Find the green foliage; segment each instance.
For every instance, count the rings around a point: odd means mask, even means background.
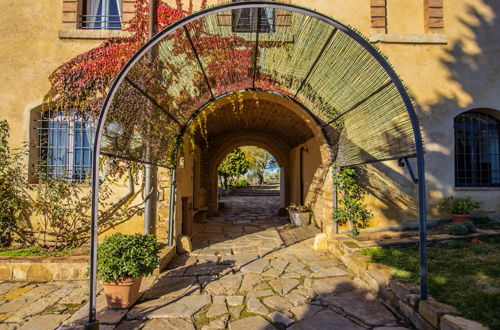
[[[248,179],[241,178],[243,179],[238,179],[234,184],[235,187],[246,187],[250,185],[250,183]]]
[[[333,220],[342,225],[349,223],[351,227],[351,232],[353,236],[357,236],[359,234],[359,230],[367,227],[370,220],[373,216],[372,212],[368,210],[366,205],[363,201],[366,191],[359,183],[359,176],[357,170],[352,167],[344,167],[339,169],[335,167],[333,178],[334,183],[337,187],[340,197],[338,200],[338,207],[333,214]]]
[[[99,279],[107,283],[115,281],[121,278],[132,278],[150,275],[159,264],[159,245],[156,239],[153,235],[142,235],[140,234],[128,235],[117,233],[104,239],[103,243],[98,246],[98,257],[97,274]]]
[[[450,196],[450,197],[445,198],[438,204],[438,208],[440,211],[445,212],[452,214],[470,214],[470,212],[480,207],[482,203],[481,201],[477,201],[473,200],[470,196],[462,197],[454,197]]]
[[[278,165],[274,157],[267,151],[261,148],[253,146],[247,146],[242,148],[249,162],[249,166],[251,171],[257,178],[259,184],[264,184],[265,174],[267,170],[277,169]]]
[[[298,205],[296,204],[292,203],[285,209],[290,212],[295,212],[302,213],[309,212],[311,211],[310,206],[306,205]]]
[[[219,175],[224,178],[224,187],[227,191],[229,183],[229,179],[234,179],[234,178],[247,172],[250,164],[245,155],[240,148],[236,148],[224,158],[218,169]]]
[[[500,236],[481,236],[477,238],[468,240],[459,240],[449,243],[442,243],[429,246],[428,251],[429,289],[431,295],[439,301],[455,306],[466,318],[475,320],[489,326],[493,329],[500,329],[500,270],[500,256],[498,252],[500,248]],[[380,247],[363,250],[362,253],[371,257],[371,262],[385,264],[398,270],[394,276],[415,283],[419,283],[419,255],[418,244],[406,247]]]
[[[11,250],[0,251],[0,256],[7,256],[11,257],[20,256],[42,256],[46,257],[59,256],[68,256],[72,254],[67,250],[55,250],[55,251],[47,249],[37,246],[33,246],[33,247]]]
[[[453,235],[466,235],[477,232],[476,228],[472,222],[468,221],[467,222],[459,223],[453,225],[449,227],[448,228],[448,234]]]
[[[26,220],[29,207],[29,197],[28,193],[29,188],[26,179],[25,169],[22,162],[24,154],[20,152],[11,153],[8,143],[9,131],[9,126],[6,120],[0,121],[0,247],[8,246],[13,242],[14,233],[21,234],[22,231],[18,223]]]

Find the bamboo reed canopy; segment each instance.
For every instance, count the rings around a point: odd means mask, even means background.
[[[98,131],[98,144],[102,154],[171,168],[180,135],[189,132],[189,126],[214,100],[227,94],[245,90],[259,90],[278,93],[299,103],[310,112],[323,129],[337,132],[332,142],[335,146],[338,164],[342,166],[415,156],[416,152],[416,139],[414,133],[419,130],[412,104],[403,86],[383,56],[357,32],[331,19],[299,7],[271,2],[253,1],[229,4],[209,9],[181,20],[158,34],[133,57],[117,78],[110,91],[103,110]]]
[[[172,168],[169,220],[169,245],[173,244],[175,204],[175,165],[182,136],[190,131],[193,122],[204,122],[200,118],[205,110],[218,111],[212,107],[214,101],[229,94],[238,95],[240,91],[256,90],[279,94],[303,106],[304,110],[310,113],[331,140],[339,166],[356,165],[399,158],[399,164],[407,167],[414,183],[419,183],[419,198],[421,299],[427,299],[425,165],[420,128],[411,99],[399,78],[383,56],[364,38],[354,30],[322,14],[297,6],[268,1],[249,1],[230,3],[207,9],[184,18],[169,26],[155,36],[134,55],[118,75],[108,93],[98,121],[92,159],[92,197],[89,326],[96,322],[96,278],[99,186],[99,159],[101,155]],[[416,178],[411,168],[410,157],[416,157],[418,169]]]

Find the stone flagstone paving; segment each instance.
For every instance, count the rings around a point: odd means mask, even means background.
[[[351,277],[341,263],[327,254],[312,251],[312,238],[286,247],[279,233],[289,228],[287,219],[272,215],[277,209],[278,197],[247,197],[239,197],[225,198],[225,211],[221,217],[211,218],[202,223],[195,223],[193,244],[196,249],[190,255],[178,256],[169,268],[145,294],[140,302],[130,310],[117,329],[230,329],[234,330],[255,329],[405,329],[404,324],[356,280]]]
[[[405,323],[394,315],[378,300],[362,286],[360,281],[352,278],[341,263],[325,253],[316,252],[311,249],[312,237],[286,247],[279,233],[288,229],[287,219],[273,216],[278,198],[266,196],[247,198],[252,204],[245,206],[243,214],[238,214],[230,198],[225,200],[226,212],[220,217],[207,219],[204,223],[195,223],[194,245],[196,249],[188,255],[177,256],[167,271],[158,276],[145,279],[144,287],[148,287],[137,304],[129,310],[106,310],[104,297],[101,293],[97,298],[98,314],[102,329],[195,329],[199,330],[222,329],[240,330],[249,329],[388,329],[405,329]],[[82,322],[86,317],[86,306],[74,313],[86,300],[86,287],[84,283],[55,282],[42,285],[21,283],[0,283],[0,329],[83,329]],[[261,211],[252,213],[252,205]],[[242,204],[242,197],[237,197],[238,203]]]

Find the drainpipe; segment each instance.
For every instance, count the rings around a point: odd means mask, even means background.
[[[170,202],[169,216],[168,237],[168,246],[173,246],[174,235],[175,211],[175,200],[176,178],[176,169],[174,168],[171,173],[170,199],[169,204]]]
[[[338,208],[338,193],[337,186],[335,183],[333,186],[333,209],[335,212]],[[338,222],[336,219],[334,222],[334,233],[337,234],[339,233],[339,227]],[[336,175],[337,173],[337,169],[334,169],[335,173],[332,175]]]
[[[156,187],[155,178],[156,168],[150,164],[145,164],[144,168],[145,170],[145,178],[144,195],[146,199],[145,203],[144,220],[144,234],[151,234],[153,231],[154,220],[156,215]],[[156,16],[157,0],[150,0],[149,15],[149,38],[151,39],[156,33]],[[146,149],[146,161],[150,162],[150,146],[147,142]]]
[[[300,148],[299,157],[299,166],[300,186],[300,192],[299,190],[300,196],[300,205],[303,205],[304,203],[304,190],[303,171],[303,153],[304,151],[308,152],[308,148],[306,147],[302,147]]]

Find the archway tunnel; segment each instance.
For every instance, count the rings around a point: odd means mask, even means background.
[[[181,213],[177,217],[177,222],[190,221],[200,212],[205,212],[210,216],[219,216],[219,208],[217,170],[224,157],[235,148],[250,145],[260,147],[269,151],[275,158],[280,168],[281,178],[281,195],[280,204],[275,214],[291,203],[300,205],[307,204],[314,210],[317,217],[313,220],[320,228],[329,221],[333,205],[331,180],[327,180],[332,161],[332,146],[322,130],[306,109],[282,95],[260,91],[243,91],[230,94],[217,100],[198,115],[198,120],[193,121],[190,133],[184,137],[182,165],[178,172],[177,186],[179,199],[185,201],[189,197],[193,214],[187,217]],[[184,225],[184,234],[191,234],[189,229]],[[181,205],[181,210],[187,210]]]

